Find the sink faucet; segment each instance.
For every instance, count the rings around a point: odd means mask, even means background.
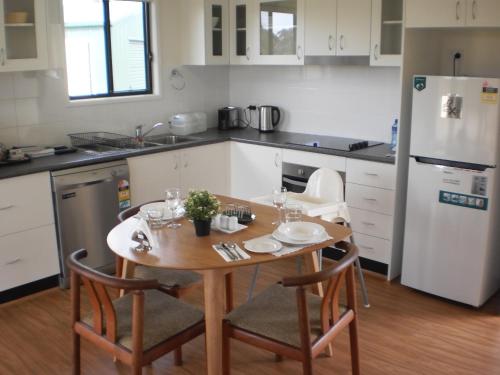
[[[160,122],[155,124],[154,124],[152,128],[148,131],[144,133],[143,134],[143,129],[144,125],[140,125],[136,126],[135,130],[136,136],[136,140],[138,143],[142,143],[144,142],[144,138],[155,129],[164,125],[164,124]]]

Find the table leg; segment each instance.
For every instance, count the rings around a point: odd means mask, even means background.
[[[319,264],[318,256],[316,251],[315,251],[310,254],[308,254],[303,257],[304,261],[305,269],[307,273],[311,273],[318,272],[320,271]],[[313,293],[317,294],[318,296],[323,297],[324,294],[323,287],[322,283],[318,283],[313,286]]]
[[[122,269],[121,276],[123,278],[132,278],[134,274],[135,264],[135,263],[129,260],[125,259],[123,259]],[[123,290],[120,290],[120,297],[124,296],[125,294],[125,290],[121,289]]]
[[[204,293],[206,332],[206,348],[207,370],[207,375],[220,375],[222,372],[222,321],[224,316],[225,288],[225,274],[224,270],[208,270],[203,272],[204,278]]]
[[[225,285],[226,291],[225,289],[226,303],[226,313],[228,313],[232,311],[234,306],[233,294],[234,286],[234,279],[233,274],[232,272],[225,274]]]

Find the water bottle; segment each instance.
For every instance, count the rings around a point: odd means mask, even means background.
[[[397,145],[397,141],[398,123],[398,119],[395,119],[393,124],[392,127],[391,147],[391,148],[393,152],[396,152]]]

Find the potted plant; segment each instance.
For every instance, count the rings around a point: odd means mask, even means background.
[[[193,220],[197,236],[206,236],[210,234],[211,221],[213,217],[217,215],[220,207],[220,203],[214,195],[205,190],[200,191],[190,191],[185,202],[186,217]]]

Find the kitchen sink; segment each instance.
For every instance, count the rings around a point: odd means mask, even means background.
[[[184,136],[168,135],[161,135],[157,136],[151,136],[146,138],[146,142],[144,142],[150,144],[163,145],[172,145],[189,142],[198,140],[201,138],[195,137]]]

